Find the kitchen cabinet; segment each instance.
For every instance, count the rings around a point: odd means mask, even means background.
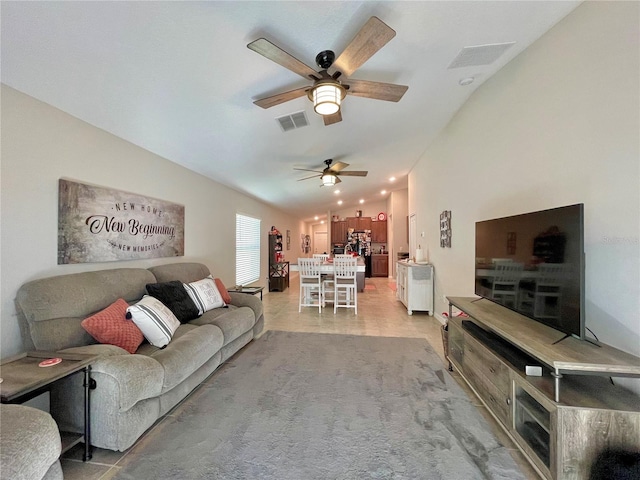
[[[372,277],[388,277],[388,254],[372,254]]]
[[[332,233],[331,234],[331,244],[344,244],[347,239],[347,221],[336,221],[332,222],[331,229]]]
[[[355,231],[371,230],[372,226],[372,219],[369,217],[346,217],[346,225],[347,229],[351,229],[351,228]]]
[[[373,243],[387,243],[387,221],[386,220],[382,221],[371,221],[371,235]]]

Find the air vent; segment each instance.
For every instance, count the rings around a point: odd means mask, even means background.
[[[489,65],[499,58],[505,51],[515,44],[515,42],[509,42],[507,43],[493,44],[465,47],[460,51],[456,57],[451,63],[448,68],[449,69],[459,68],[471,66],[480,66]]]
[[[281,128],[284,132],[290,131],[299,128],[304,127],[309,125],[306,115],[304,111],[300,111],[292,114],[276,118],[276,120],[279,124]]]

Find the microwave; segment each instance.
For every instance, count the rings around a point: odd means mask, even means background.
[[[340,246],[334,245],[333,250],[333,255],[342,254],[346,253],[345,252],[345,248],[344,246]]]

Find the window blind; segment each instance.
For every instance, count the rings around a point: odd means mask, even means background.
[[[260,228],[261,220],[241,214],[236,214],[236,285],[246,285],[257,281],[260,277]]]

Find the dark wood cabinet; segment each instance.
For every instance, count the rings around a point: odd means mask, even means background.
[[[342,244],[346,243],[347,239],[347,221],[336,221],[331,223],[331,243],[334,244],[338,243]]]
[[[371,230],[372,226],[372,221],[371,217],[358,217],[358,223],[357,221],[358,226],[357,230]]]
[[[388,277],[388,254],[372,254],[372,277]]]
[[[372,219],[369,217],[346,217],[346,226],[347,230],[352,228],[354,231],[371,230],[372,226]]]
[[[289,285],[289,262],[285,262],[280,259],[282,248],[282,235],[279,234],[275,235],[269,235],[269,291],[284,291]]]
[[[371,221],[371,241],[374,243],[387,243],[387,221],[386,220],[382,221]]]

